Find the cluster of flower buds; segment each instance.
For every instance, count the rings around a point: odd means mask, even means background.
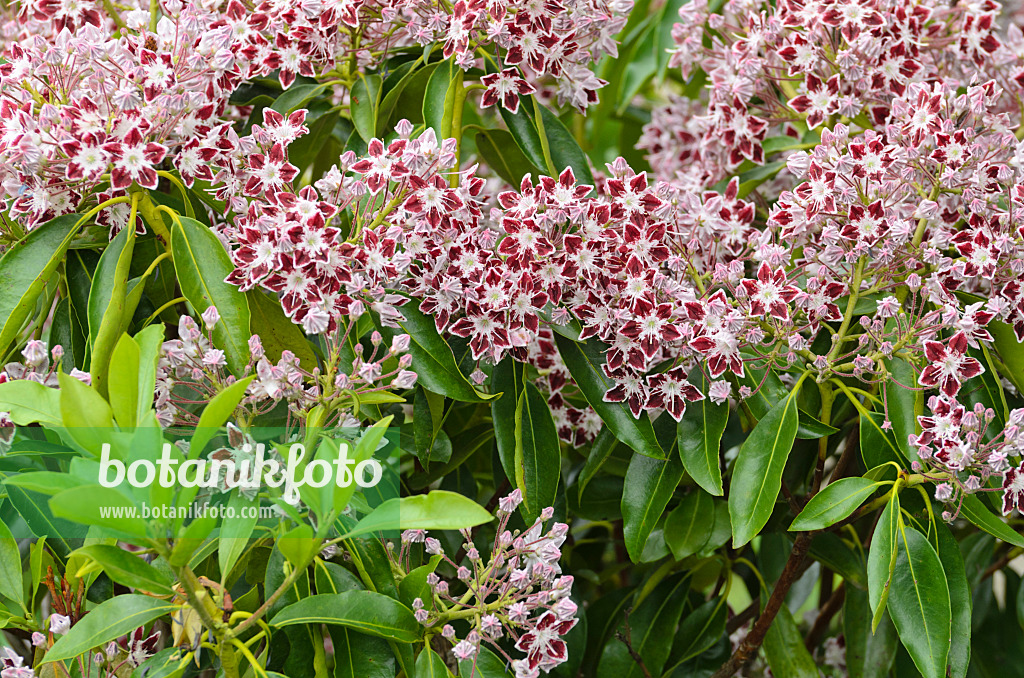
[[[520,490],[500,500],[497,514],[499,521],[489,558],[485,560],[473,542],[471,531],[464,530],[463,559],[458,563],[444,551],[441,542],[420,529],[403,532],[399,563],[407,560],[415,544],[422,544],[426,554],[440,557],[440,562],[455,573],[451,581],[433,572],[427,579],[432,594],[428,601],[418,598],[412,602],[417,621],[449,641],[456,659],[475,665],[481,647],[488,645],[510,662],[517,678],[537,678],[567,660],[567,650],[564,637],[577,623],[577,605],[570,599],[573,577],[562,575],[559,560],[569,526],[557,522],[547,529],[544,525],[553,517],[553,509],[546,508],[529,529],[522,533],[507,530],[509,519],[522,501]],[[507,635],[513,639],[515,648],[526,655],[518,658],[509,657],[497,642]]]

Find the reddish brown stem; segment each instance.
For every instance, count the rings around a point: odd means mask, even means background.
[[[760,647],[769,629],[785,600],[785,596],[802,571],[802,564],[810,543],[811,536],[803,532],[794,542],[793,549],[779,578],[765,606],[764,610],[752,626],[751,630],[727,662],[714,674],[711,678],[730,678],[751,659]]]

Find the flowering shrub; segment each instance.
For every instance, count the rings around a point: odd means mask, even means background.
[[[1020,8],[991,2],[855,0],[466,0],[450,1],[318,0],[19,0],[0,9],[0,516],[0,677],[437,678],[579,678],[983,676],[1020,673],[1024,600],[1018,566],[1024,538],[1024,50]]]

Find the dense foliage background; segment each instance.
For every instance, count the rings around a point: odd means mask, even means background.
[[[0,38],[0,477],[0,676],[335,678],[813,676],[957,678],[1024,675],[1024,589],[1021,585],[1024,424],[1024,38],[1014,5],[924,0],[702,0],[189,0],[28,0],[3,5]],[[296,488],[260,465],[268,460],[308,481]]]

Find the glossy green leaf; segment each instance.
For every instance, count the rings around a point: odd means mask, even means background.
[[[144,394],[155,393],[155,388],[158,366],[164,339],[164,325],[156,324],[147,327],[135,335],[134,339],[139,348],[139,371],[137,376],[138,394]],[[136,415],[136,422],[142,422],[153,407],[153,402],[147,397],[139,397]]]
[[[898,357],[882,361],[892,376],[885,384],[887,410],[892,426],[893,437],[904,457],[911,461],[916,461],[919,457],[908,441],[908,436],[918,434],[917,416],[923,413],[923,391],[910,390],[904,386],[917,387],[917,374],[910,364]]]
[[[843,615],[843,628],[846,644],[846,663],[850,678],[887,678],[896,656],[898,638],[895,628],[887,615],[882,618],[876,630],[872,634],[871,625],[872,614],[867,592],[853,588],[847,589]]]
[[[404,332],[411,337],[409,352],[412,356],[418,378],[416,382],[431,391],[462,402],[486,402],[497,396],[497,394],[487,395],[477,391],[459,369],[451,348],[439,334],[433,318],[421,312],[417,301],[412,300],[399,308],[405,320],[399,321],[401,332],[385,326],[377,327],[388,342],[396,335]]]
[[[22,577],[23,572],[22,565],[22,560],[17,542],[6,524],[0,520],[0,595],[23,605],[24,597]]]
[[[345,534],[345,538],[400,529],[453,530],[473,527],[493,520],[493,516],[473,500],[458,493],[444,490],[434,490],[426,494],[392,499],[388,500],[377,507]]]
[[[172,582],[168,576],[148,563],[140,557],[117,546],[101,544],[94,544],[77,549],[74,554],[86,557],[113,580],[125,586],[160,595],[170,595],[172,591]],[[75,576],[81,576],[85,573],[81,569]],[[91,567],[84,571],[92,571]]]
[[[415,619],[411,610],[391,597],[370,591],[350,591],[338,594],[320,594],[301,599],[278,612],[270,621],[271,625],[281,627],[299,624],[312,624],[319,623],[341,625],[369,635],[406,643],[416,641],[421,637],[423,628]]]
[[[852,513],[883,484],[863,478],[851,477],[837,480],[824,488],[809,501],[789,528],[794,531],[803,531],[823,529],[846,518]]]
[[[88,305],[89,331],[92,348],[90,370],[93,384],[101,395],[107,396],[107,379],[113,351],[119,339],[125,331],[138,303],[138,296],[129,292],[130,267],[136,240],[135,224],[129,224],[116,235],[101,256],[93,278]],[[141,294],[141,289],[137,281],[135,286]]]
[[[1012,528],[1001,518],[992,513],[976,495],[964,495],[960,514],[976,526],[1007,543],[1020,547],[1024,547],[1024,536]]]
[[[1005,376],[1012,381],[1019,391],[1024,392],[1024,344],[1018,341],[1013,328],[1009,325],[996,319],[990,322],[987,328],[993,336],[993,344],[1003,363],[1007,367]]]
[[[241,492],[236,490],[232,494],[227,503],[227,510],[220,529],[218,555],[218,561],[222,578],[226,579],[249,543],[257,522],[257,513],[248,509],[254,508],[252,500],[248,499]]]
[[[459,661],[459,678],[511,678],[512,674],[509,670],[505,661],[485,646],[482,645],[475,656],[471,659]]]
[[[883,429],[885,417],[884,413],[874,412],[860,413],[859,422],[859,431],[861,455],[866,468],[870,469],[875,468],[890,461],[893,461],[906,469],[909,465],[903,452],[897,442],[892,430]]]
[[[723,495],[722,475],[719,460],[721,438],[727,424],[729,415],[729,408],[727,403],[715,404],[708,397],[700,401],[688,404],[677,429],[679,453],[685,469],[698,485],[711,495],[718,496]],[[709,387],[707,379],[699,368],[694,368],[689,377],[689,381],[706,395]]]
[[[115,420],[122,429],[136,427],[140,396],[138,378],[140,366],[140,348],[133,338],[123,333],[111,352],[111,367],[108,373],[108,396]]]
[[[504,130],[492,129],[478,132],[475,137],[476,146],[485,163],[500,177],[513,186],[519,186],[524,176],[528,174],[538,178],[543,171],[534,166],[518,146],[510,133]]]
[[[781,488],[782,473],[796,437],[798,422],[796,389],[782,399],[758,422],[742,445],[734,466],[728,500],[733,532],[733,547],[738,548],[747,543],[760,532],[770,517]]]
[[[587,157],[580,147],[576,139],[559,118],[545,106],[539,104],[540,116],[549,145],[551,156],[555,171],[560,174],[566,168],[572,168],[577,184],[593,186],[594,180]],[[524,99],[521,105],[526,106],[530,102]]]
[[[8,412],[16,425],[25,425],[36,423],[58,427],[62,422],[60,410],[60,392],[36,382],[25,380],[15,380],[0,384],[0,411]]]
[[[763,649],[774,678],[819,678],[819,672],[816,664],[804,644],[804,640],[788,607],[783,603],[764,639]]]
[[[42,494],[10,485],[6,485],[8,499],[23,519],[33,536],[41,538],[46,537],[45,546],[64,558],[72,549],[69,540],[85,537],[88,531],[85,525],[75,523],[55,517],[50,509],[47,496]]]
[[[691,611],[681,622],[673,642],[669,663],[675,665],[686,661],[702,653],[714,645],[725,634],[728,611],[728,606],[723,598],[712,598]]]
[[[250,325],[249,330],[251,334],[259,335],[267,359],[276,364],[284,350],[289,350],[298,357],[302,368],[311,371],[317,366],[316,356],[299,327],[286,316],[280,302],[275,298],[257,289],[246,292],[250,311]]]
[[[528,522],[539,515],[544,508],[554,505],[560,478],[561,458],[559,437],[547,401],[532,382],[526,381],[519,397],[515,415],[515,481],[523,496],[523,510]]]
[[[201,455],[209,441],[217,434],[221,427],[230,421],[238,405],[245,396],[249,384],[255,379],[255,375],[250,375],[232,384],[215,395],[204,407],[189,444],[189,458],[196,459]]]
[[[937,522],[933,527],[932,538],[947,581],[952,612],[949,656],[950,678],[965,678],[969,669],[971,656],[972,620],[972,599],[964,564],[959,545],[949,528],[945,524]]]
[[[899,533],[896,564],[887,607],[902,642],[925,678],[944,678],[947,674],[946,667],[950,647],[951,619],[950,598],[945,574],[937,554],[925,536],[913,528],[903,527]]]
[[[664,528],[665,541],[677,561],[701,551],[710,537],[714,526],[714,503],[710,495],[699,488],[688,494],[679,505],[667,517]]]
[[[106,400],[92,387],[69,375],[58,373],[59,395],[63,429],[82,449],[99,458],[104,443],[111,442],[110,435],[114,428],[113,412]],[[118,456],[115,446],[112,445],[112,456]]]
[[[213,330],[213,343],[224,352],[228,367],[234,374],[240,374],[250,358],[248,343],[250,336],[250,312],[246,294],[225,280],[234,269],[231,259],[218,238],[208,227],[193,219],[181,218],[181,226],[174,225],[171,244],[176,274],[182,293],[198,314],[202,314],[211,306],[215,306],[221,318]]]
[[[354,631],[343,626],[329,626],[328,630],[334,645],[334,664],[333,678],[392,678],[396,675],[394,655],[386,640]]]
[[[601,367],[604,363],[603,346],[595,340],[579,343],[555,333],[555,340],[560,354],[567,368],[577,383],[587,401],[618,439],[640,454],[657,459],[664,459],[666,455],[655,435],[653,427],[646,413],[642,413],[640,418],[634,418],[626,403],[606,403],[603,396],[611,389],[611,382],[604,374]]]
[[[136,513],[137,508],[130,500],[115,489],[96,485],[83,485],[62,491],[51,498],[49,504],[54,516],[88,525],[101,527],[120,534],[143,538],[147,537],[147,522]]]
[[[662,515],[682,477],[684,472],[683,466],[676,458],[656,459],[642,455],[633,455],[626,474],[621,503],[625,544],[631,560],[638,562],[650,535]]]
[[[591,445],[586,462],[577,479],[578,489],[578,494],[581,498],[587,486],[609,458],[619,443],[614,434],[607,428],[603,427]]]
[[[0,339],[0,356],[7,350],[35,309],[36,302],[46,283],[57,269],[78,230],[76,224],[80,217],[74,213],[53,219],[33,229],[25,238],[7,248],[0,260]]]
[[[869,601],[872,612],[872,631],[876,629],[884,612],[891,588],[897,556],[897,541],[902,523],[898,493],[894,492],[876,524],[868,554],[867,567]]]
[[[749,363],[745,366],[744,374],[740,379],[741,385],[746,385],[755,393],[743,401],[755,418],[760,420],[781,400],[787,397],[788,389],[774,370],[756,366],[757,363]],[[837,433],[838,430],[821,422],[809,414],[798,408],[799,421],[796,435],[797,439],[816,439]],[[749,354],[744,354],[744,358],[750,358]]]
[[[684,609],[690,585],[689,573],[680,573],[659,583],[629,614],[630,638],[632,649],[639,655],[650,675],[660,675],[670,655],[674,637],[673,631],[676,627]],[[597,667],[596,678],[644,678],[645,674],[621,640],[613,636],[604,647]],[[624,635],[624,623],[617,629]]]
[[[382,78],[375,74],[365,75],[360,74],[352,88],[350,95],[352,121],[360,137],[367,143],[375,137],[378,111],[381,93]]]
[[[127,594],[117,596],[98,605],[73,626],[67,634],[59,638],[46,654],[47,662],[72,659],[92,649],[103,645],[175,610],[179,607],[162,600],[143,595]]]
[[[503,393],[500,397],[493,399],[490,406],[497,452],[506,477],[513,483],[516,477],[515,457],[516,449],[516,413],[525,378],[525,365],[510,356],[506,356],[501,362],[494,366],[491,376],[490,389],[493,393]]]
[[[425,647],[416,660],[416,674],[417,678],[451,678],[452,675],[442,658],[429,647]]]
[[[458,92],[463,86],[464,71],[450,59],[438,65],[433,71],[428,80],[424,96],[422,109],[423,117],[426,126],[434,130],[438,143],[453,136],[452,123],[452,116]]]
[[[270,108],[286,116],[292,112],[304,107],[310,101],[328,88],[327,84],[294,84],[278,96]]]

